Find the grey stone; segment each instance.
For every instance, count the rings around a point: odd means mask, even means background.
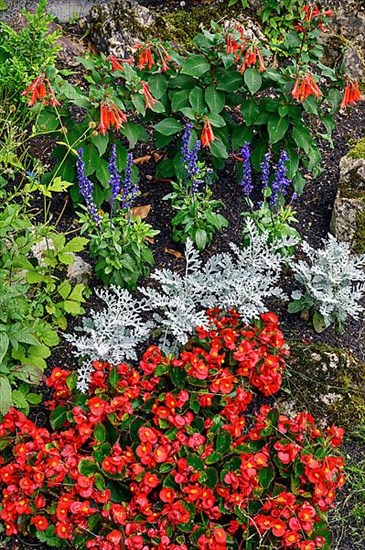
[[[133,0],[118,0],[93,7],[88,15],[80,24],[83,30],[87,31],[89,38],[98,50],[104,53],[111,53],[119,57],[129,57],[130,51],[136,43],[158,35],[158,30],[159,26],[167,27],[168,25],[161,16],[157,16],[153,11],[146,7],[139,4]]]
[[[365,204],[363,198],[365,195],[365,159],[354,159],[348,156],[344,156],[340,162],[340,175],[337,193],[333,209],[330,227],[331,231],[338,240],[352,243],[357,229],[357,217],[359,212],[365,210]]]

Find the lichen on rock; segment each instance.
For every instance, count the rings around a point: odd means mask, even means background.
[[[285,379],[284,386],[291,398],[282,399],[282,404],[289,403],[291,409],[298,411],[307,409],[315,418],[323,420],[326,425],[334,423],[343,427],[348,428],[365,421],[365,390],[364,386],[365,374],[365,364],[346,350],[336,348],[323,344],[304,345],[298,342],[291,343],[291,355],[288,361],[288,375]]]

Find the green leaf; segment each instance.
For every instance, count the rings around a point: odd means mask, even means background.
[[[212,112],[208,114],[208,118],[212,125],[212,126],[220,128],[220,127],[224,127],[226,124],[226,123],[223,117],[221,115]]]
[[[214,85],[211,85],[206,88],[205,93],[205,100],[211,112],[219,114],[224,107],[225,103],[225,94],[222,92],[217,90]]]
[[[226,430],[221,428],[218,432],[216,443],[216,449],[220,452],[225,453],[229,450],[232,440],[230,433]]]
[[[313,315],[313,321],[312,319],[314,330],[318,333],[322,333],[327,327],[323,315],[316,311]]]
[[[65,300],[69,295],[71,291],[71,285],[68,280],[65,280],[58,286],[57,290],[61,297]]]
[[[26,412],[27,415],[29,412],[29,405],[26,397],[22,392],[18,390],[14,390],[12,393],[12,397],[13,403],[15,407],[21,409]]]
[[[65,300],[63,304],[63,305],[65,312],[70,314],[74,316],[79,315],[82,311],[82,309],[79,302],[74,301],[70,300]]]
[[[93,136],[91,139],[92,143],[96,146],[99,152],[100,156],[103,156],[106,151],[109,141],[109,135],[107,132],[105,135],[101,134],[96,135],[98,136]]]
[[[214,451],[214,452],[207,457],[206,456],[205,463],[208,465],[212,464],[216,462],[217,462],[223,458],[223,453],[222,453],[218,451]]]
[[[183,90],[171,92],[172,96],[171,106],[173,111],[178,111],[185,107],[189,107],[189,99],[190,89],[183,89]]]
[[[8,335],[4,332],[0,332],[0,367],[2,362],[8,350],[9,344],[9,339]]]
[[[275,478],[275,469],[273,466],[269,465],[268,467],[264,468],[259,471],[259,480],[260,484],[265,490],[268,489],[271,484]]]
[[[192,76],[197,77],[201,76],[210,70],[210,65],[206,58],[201,55],[190,55],[186,62],[182,65],[181,74],[184,74]]]
[[[187,460],[188,464],[193,467],[196,471],[202,471],[204,468],[204,462],[197,454],[191,453],[193,454],[188,455]]]
[[[95,427],[93,433],[94,437],[97,442],[102,443],[106,441],[106,430],[105,426],[101,423],[98,423]]]
[[[161,74],[152,74],[148,79],[148,83],[152,94],[158,101],[162,98],[166,91],[168,87],[168,82],[165,76]]]
[[[208,241],[208,237],[206,231],[202,229],[198,229],[195,231],[194,240],[196,244],[196,245],[199,250],[203,250],[206,246]]]
[[[144,141],[148,138],[144,127],[134,123],[129,122],[124,124],[122,128],[120,129],[120,133],[124,135],[128,140],[130,149],[134,147],[138,141]]]
[[[289,127],[289,122],[287,117],[283,118],[276,114],[271,116],[268,122],[269,142],[273,144],[283,139]]]
[[[261,87],[262,83],[262,76],[258,72],[257,70],[252,68],[248,68],[244,73],[244,80],[246,85],[248,89],[252,95],[256,93]]]
[[[62,427],[67,418],[67,407],[65,406],[60,406],[50,412],[50,422],[53,429],[56,430]]]
[[[9,380],[4,376],[0,375],[0,397],[1,395],[0,404],[0,414],[3,415],[7,413],[12,404],[12,392]]]
[[[213,156],[218,158],[227,159],[228,157],[228,151],[221,138],[216,136],[216,139],[211,143],[209,147],[211,152]]]
[[[177,120],[171,117],[172,118],[167,118],[164,120],[154,125],[154,129],[160,133],[166,136],[174,135],[175,134],[179,132],[183,129],[183,125]]]
[[[98,467],[95,461],[90,459],[81,459],[78,465],[78,472],[82,475],[88,477],[98,472]]]
[[[192,107],[197,114],[203,114],[206,110],[205,102],[204,97],[204,92],[202,88],[198,87],[194,87],[191,91],[189,95],[189,100]]]
[[[241,125],[233,130],[232,135],[232,147],[236,150],[241,148],[244,144],[244,143],[249,142],[251,141],[253,136],[253,129],[247,126]]]
[[[47,530],[43,531],[36,530],[36,534],[37,538],[41,543],[45,543],[49,546],[58,548],[62,546],[63,546],[63,542],[55,533],[55,527],[52,525],[47,528]]]
[[[242,86],[244,81],[242,75],[236,71],[232,72],[233,71],[228,71],[222,74],[221,80],[217,87],[217,90],[225,91],[230,92],[234,92],[238,90]]]
[[[244,118],[245,123],[248,127],[255,123],[256,120],[259,114],[259,108],[254,99],[250,99],[248,100],[244,100],[241,105],[241,112]]]

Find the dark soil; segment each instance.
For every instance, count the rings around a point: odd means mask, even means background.
[[[336,128],[333,136],[334,146],[333,150],[326,143],[322,144],[324,170],[321,176],[309,181],[305,191],[296,204],[298,223],[298,229],[303,237],[313,246],[320,247],[321,241],[328,234],[332,208],[335,198],[339,172],[339,161],[349,148],[349,141],[358,139],[365,136],[365,103],[362,103],[348,114],[338,116]],[[139,167],[141,172],[141,194],[138,200],[138,205],[151,204],[151,210],[147,221],[160,232],[152,245],[156,268],[168,267],[175,270],[183,269],[184,264],[183,258],[176,258],[172,251],[183,253],[183,247],[171,241],[170,221],[172,216],[171,206],[162,198],[170,191],[169,183],[157,181],[154,176],[155,172],[155,164],[153,160],[153,149],[144,149],[140,155],[151,154],[151,161]],[[275,304],[275,309],[280,315],[282,328],[288,341],[319,342],[346,349],[365,362],[365,323],[364,318],[357,322],[349,320],[346,325],[346,331],[340,334],[331,327],[321,334],[317,334],[310,325],[298,316],[288,314],[284,303]],[[226,204],[223,213],[229,221],[229,227],[220,234],[204,254],[205,259],[218,252],[227,251],[230,242],[241,243],[241,213],[243,209],[244,200],[235,175],[235,163],[232,159],[213,186],[214,195]],[[361,549],[350,524],[345,524],[345,529],[335,520],[333,526],[335,540],[332,547],[341,550]],[[78,367],[67,343],[63,341],[53,352],[48,364],[50,370],[57,365],[73,369]],[[47,550],[48,547],[34,541],[29,542],[16,537],[12,538],[11,542],[3,542],[0,534],[0,547],[9,550],[28,550],[32,548]],[[348,439],[345,445],[345,452],[355,461],[363,456],[365,452],[364,440]],[[75,215],[70,201],[68,201],[59,228],[65,230],[75,226]],[[48,157],[52,145],[48,140],[35,143],[34,147],[43,159]],[[47,425],[47,409],[39,406],[33,414],[33,418],[38,424]],[[53,213],[56,220],[64,206],[65,196],[61,196],[55,201]],[[288,295],[294,286],[292,277],[288,274],[283,277],[282,283]],[[346,488],[340,497],[339,510],[346,506],[350,490]],[[158,5],[167,4],[162,1],[141,1],[141,3]],[[94,301],[86,306],[87,310],[98,306]],[[68,331],[79,322],[72,319]],[[187,6],[195,3],[186,1]],[[66,28],[73,34],[72,28]]]

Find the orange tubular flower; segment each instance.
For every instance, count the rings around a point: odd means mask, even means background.
[[[29,106],[33,106],[38,100],[41,100],[43,104],[46,104],[47,90],[45,84],[41,75],[40,75],[23,91],[21,95],[27,96],[31,95],[30,99],[28,103]]]
[[[150,91],[148,83],[144,82],[141,82],[146,108],[152,108],[153,106],[157,101],[152,95]]]
[[[302,103],[304,101],[311,95],[314,95],[317,99],[322,95],[321,91],[314,80],[313,75],[308,74],[303,77],[299,76],[297,78],[293,89],[291,93],[292,97]]]
[[[124,70],[123,67],[117,58],[117,57],[111,54],[109,57],[109,61],[111,62],[113,72],[118,70],[122,71]]]
[[[210,143],[212,143],[216,138],[213,132],[212,127],[210,121],[206,119],[202,130],[201,137],[201,142],[203,147],[209,147]]]
[[[359,90],[357,82],[351,82],[346,85],[344,94],[340,107],[342,109],[347,108],[345,107],[349,105],[353,105],[358,101],[364,100],[363,99]]]
[[[98,130],[101,134],[105,135],[110,127],[114,126],[116,130],[119,130],[127,120],[127,115],[112,102],[108,102],[106,103],[100,103],[100,122]]]
[[[138,67],[141,71],[142,70],[147,66],[149,71],[151,69],[155,63],[154,62],[152,54],[150,47],[143,47],[142,45],[142,50],[139,56],[138,63]]]
[[[49,81],[46,77],[46,84],[44,81],[42,75],[40,75],[23,91],[21,95],[30,96],[28,104],[29,106],[33,106],[38,100],[42,101],[43,105],[49,105],[52,107],[59,106],[61,105],[57,99],[54,91]]]
[[[262,72],[266,70],[262,53],[260,47],[251,47],[246,51],[243,62],[239,70],[240,73],[243,74],[247,68],[251,67],[256,65],[257,60],[259,60],[259,72]],[[238,61],[241,55],[242,51],[236,56],[236,62]]]

